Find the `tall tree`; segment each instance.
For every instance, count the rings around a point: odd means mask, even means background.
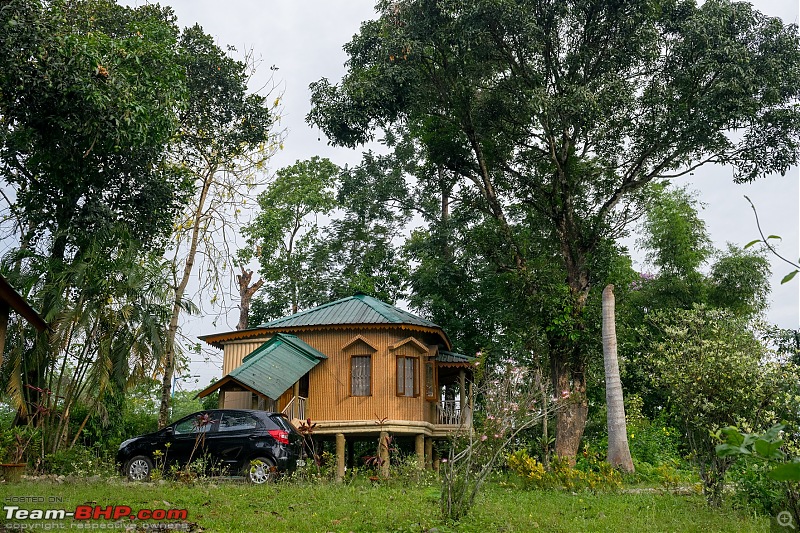
[[[182,306],[199,257],[204,261],[197,286],[219,292],[232,268],[234,257],[228,247],[238,229],[236,225],[240,211],[254,189],[265,182],[264,166],[279,145],[279,140],[272,130],[279,99],[269,103],[266,96],[250,93],[247,84],[254,67],[250,61],[235,61],[216,45],[211,37],[197,25],[186,29],[180,39],[182,55],[178,64],[185,74],[189,97],[188,103],[180,117],[181,129],[173,156],[189,176],[191,200],[176,220],[170,245],[172,272],[173,308],[168,331],[167,348],[163,368],[159,422],[160,428],[167,423],[173,376],[178,362],[179,345],[177,341]],[[211,299],[214,303],[218,297],[215,293]]]
[[[531,255],[519,238],[529,223],[548,236],[568,294],[560,321],[569,326],[550,328],[547,337],[554,390],[569,392],[571,404],[558,412],[556,452],[562,456],[575,457],[587,416],[586,387],[588,356],[581,339],[586,326],[584,312],[591,293],[593,257],[606,240],[621,235],[631,218],[632,210],[653,180],[688,174],[705,164],[722,163],[733,165],[737,181],[750,181],[774,172],[784,173],[797,161],[800,111],[794,104],[800,92],[800,43],[797,28],[760,14],[749,5],[725,0],[648,2],[596,0],[488,2],[411,0],[378,2],[379,20],[366,22],[345,49],[349,56],[347,75],[335,86],[325,79],[312,84],[312,109],[307,119],[320,127],[335,144],[354,146],[371,140],[381,129],[390,147],[399,134],[410,135],[415,148],[406,159],[423,159],[450,172],[459,188],[470,191],[474,213],[488,222],[502,247],[495,255],[498,270],[528,272]],[[524,291],[534,293],[537,287],[526,284]]]
[[[178,192],[183,178],[168,161],[166,148],[177,127],[176,111],[182,104],[185,91],[182,72],[177,68],[177,30],[171,10],[148,5],[137,9],[122,8],[110,0],[70,1],[4,1],[0,16],[0,174],[9,189],[3,193],[18,224],[16,230],[23,247],[44,249],[52,259],[70,261],[89,240],[96,246],[98,236],[109,238],[108,250],[118,247],[116,227],[124,227],[142,246],[157,243],[169,229],[173,217],[180,204]]]
[[[385,180],[374,181],[383,166],[381,157],[368,154],[362,164],[352,169],[341,169],[328,160],[315,157],[279,170],[275,180],[259,197],[260,211],[252,223],[244,229],[249,245],[240,255],[246,261],[256,255],[260,263],[262,278],[266,283],[260,297],[254,300],[252,320],[261,322],[359,292],[365,292],[386,301],[395,302],[402,296],[407,277],[407,267],[395,242],[406,215],[384,205],[391,197],[402,198],[404,191],[397,190]]]
[[[254,256],[258,257],[261,267],[260,272],[265,284],[269,310],[265,318],[274,318],[287,313],[296,313],[300,308],[309,305],[302,293],[317,293],[308,287],[317,283],[321,273],[310,271],[311,259],[320,231],[318,217],[327,217],[336,205],[335,186],[339,168],[326,158],[313,157],[278,170],[274,181],[257,197],[260,211],[252,222],[243,229],[249,245],[241,254],[244,260],[248,260]]]
[[[658,387],[654,382],[649,359],[656,342],[662,342],[664,333],[651,327],[650,315],[660,312],[688,311],[699,305],[725,311],[744,323],[757,319],[766,307],[769,288],[769,264],[761,251],[743,250],[730,245],[724,250],[717,250],[710,243],[705,224],[699,214],[700,205],[694,199],[694,195],[689,190],[658,187],[641,226],[642,237],[640,241],[654,271],[643,275],[632,284],[632,289],[620,309],[620,334],[627,356],[623,379],[626,390],[640,395],[644,401],[644,411],[654,417],[666,404],[669,391]]]
[[[33,341],[18,329],[13,356],[7,360],[8,388],[22,418],[34,411],[47,429],[52,449],[60,445],[70,402],[82,396],[95,402],[112,380],[124,384],[131,368],[147,368],[160,358],[161,337],[153,320],[162,315],[136,292],[146,290],[158,271],[149,264],[151,250],[158,251],[183,200],[184,174],[169,161],[168,146],[178,127],[178,113],[185,101],[186,89],[177,46],[178,31],[171,9],[150,5],[134,9],[122,7],[109,0],[11,0],[0,6],[0,176],[7,186],[2,192],[15,226],[10,231],[18,241],[3,267],[54,326],[52,332]],[[61,390],[64,400],[56,405],[49,391]],[[146,354],[147,365],[137,365],[137,354]],[[153,310],[149,317],[138,315],[138,310]],[[148,332],[137,335],[146,320]]]
[[[603,323],[603,344],[606,392],[608,440],[608,462],[612,465],[630,473],[634,471],[634,466],[632,460],[627,437],[627,431],[623,395],[618,362],[616,329],[614,289],[613,285],[607,285],[602,293]]]

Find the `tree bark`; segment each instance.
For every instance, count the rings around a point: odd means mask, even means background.
[[[554,352],[551,356],[551,362],[553,369],[553,380],[556,396],[562,404],[557,412],[556,421],[556,432],[555,453],[558,457],[568,460],[570,464],[574,466],[588,415],[588,404],[586,394],[585,365],[578,361],[571,365],[563,353]]]
[[[248,325],[249,313],[252,297],[261,287],[264,283],[264,279],[260,279],[250,287],[250,282],[252,278],[253,272],[246,269],[241,265],[241,274],[236,277],[239,284],[240,298],[240,312],[239,321],[236,330],[242,330],[247,329]]]
[[[574,466],[588,415],[588,404],[586,392],[586,358],[579,340],[575,340],[561,333],[551,340],[551,368],[554,393],[561,405],[557,411],[555,452],[558,457],[566,459]],[[588,273],[583,266],[583,262],[576,258],[576,249],[562,236],[571,234],[566,231],[560,233],[562,244],[562,255],[567,272],[567,283],[570,290],[572,305],[570,312],[570,332],[580,334],[584,331],[583,316],[589,290]]]
[[[628,473],[634,472],[634,468],[627,438],[627,432],[622,388],[617,357],[617,343],[615,327],[615,300],[613,290],[613,285],[607,285],[602,294],[602,333],[604,360],[607,409],[608,449],[608,463]]]

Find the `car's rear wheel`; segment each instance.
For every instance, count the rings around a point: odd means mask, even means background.
[[[274,481],[277,476],[277,471],[274,463],[271,459],[264,457],[257,457],[248,462],[245,468],[245,476],[250,483],[257,484],[262,484]]]
[[[132,481],[146,481],[150,479],[150,476],[154,466],[152,461],[149,457],[142,455],[134,457],[127,462],[125,468],[125,472],[128,479]]]

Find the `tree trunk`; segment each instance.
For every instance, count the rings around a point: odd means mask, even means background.
[[[252,278],[253,272],[247,270],[241,265],[241,274],[236,277],[239,284],[240,298],[240,315],[236,330],[242,330],[247,329],[251,301],[253,296],[260,288],[264,283],[263,279],[259,279],[256,283],[251,286],[249,285]]]
[[[555,452],[558,457],[568,460],[570,464],[574,466],[580,443],[588,417],[588,404],[586,392],[586,374],[587,364],[581,341],[573,337],[574,334],[580,335],[584,332],[583,315],[589,291],[588,274],[581,259],[576,259],[576,253],[569,241],[562,239],[562,254],[567,272],[567,281],[570,291],[572,303],[568,332],[559,332],[551,341],[551,365],[554,394],[561,404],[557,412]]]
[[[585,365],[579,360],[573,365],[568,364],[567,357],[564,357],[564,352],[554,352],[551,356],[553,363],[553,379],[556,396],[562,404],[557,411],[555,453],[558,457],[568,460],[570,464],[574,466],[588,415],[588,404],[586,394]]]
[[[0,302],[0,367],[2,367],[4,350],[5,342],[7,333],[7,329],[9,317],[9,311],[10,309],[8,304],[4,302]]]
[[[179,303],[183,293],[181,290],[181,296],[175,295],[175,301],[171,318],[167,333],[165,358],[164,365],[164,373],[162,383],[158,424],[159,428],[163,428],[168,423],[169,417],[169,411],[172,388],[172,381],[175,369],[175,340],[177,335],[178,323],[181,309]]]
[[[608,444],[608,462],[613,466],[618,467],[625,472],[632,473],[634,468],[627,438],[627,432],[622,388],[617,357],[617,343],[615,327],[615,300],[613,292],[613,285],[607,285],[603,291],[602,296],[602,333],[604,360],[607,409]]]
[[[197,203],[192,214],[193,224],[189,250],[187,254],[179,282],[177,272],[177,258],[173,264],[174,287],[172,315],[167,333],[166,346],[164,357],[164,371],[162,383],[158,425],[161,429],[167,424],[169,416],[169,407],[172,389],[172,382],[176,364],[176,341],[179,317],[182,309],[181,305],[190,277],[191,277],[201,235],[206,233],[208,227],[202,228],[205,204],[217,168],[209,168],[204,176],[202,186]]]

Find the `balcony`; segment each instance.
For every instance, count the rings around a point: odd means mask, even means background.
[[[462,411],[460,400],[441,400],[437,405],[437,423],[441,425],[461,426],[470,427],[472,423],[472,410],[466,405]]]

